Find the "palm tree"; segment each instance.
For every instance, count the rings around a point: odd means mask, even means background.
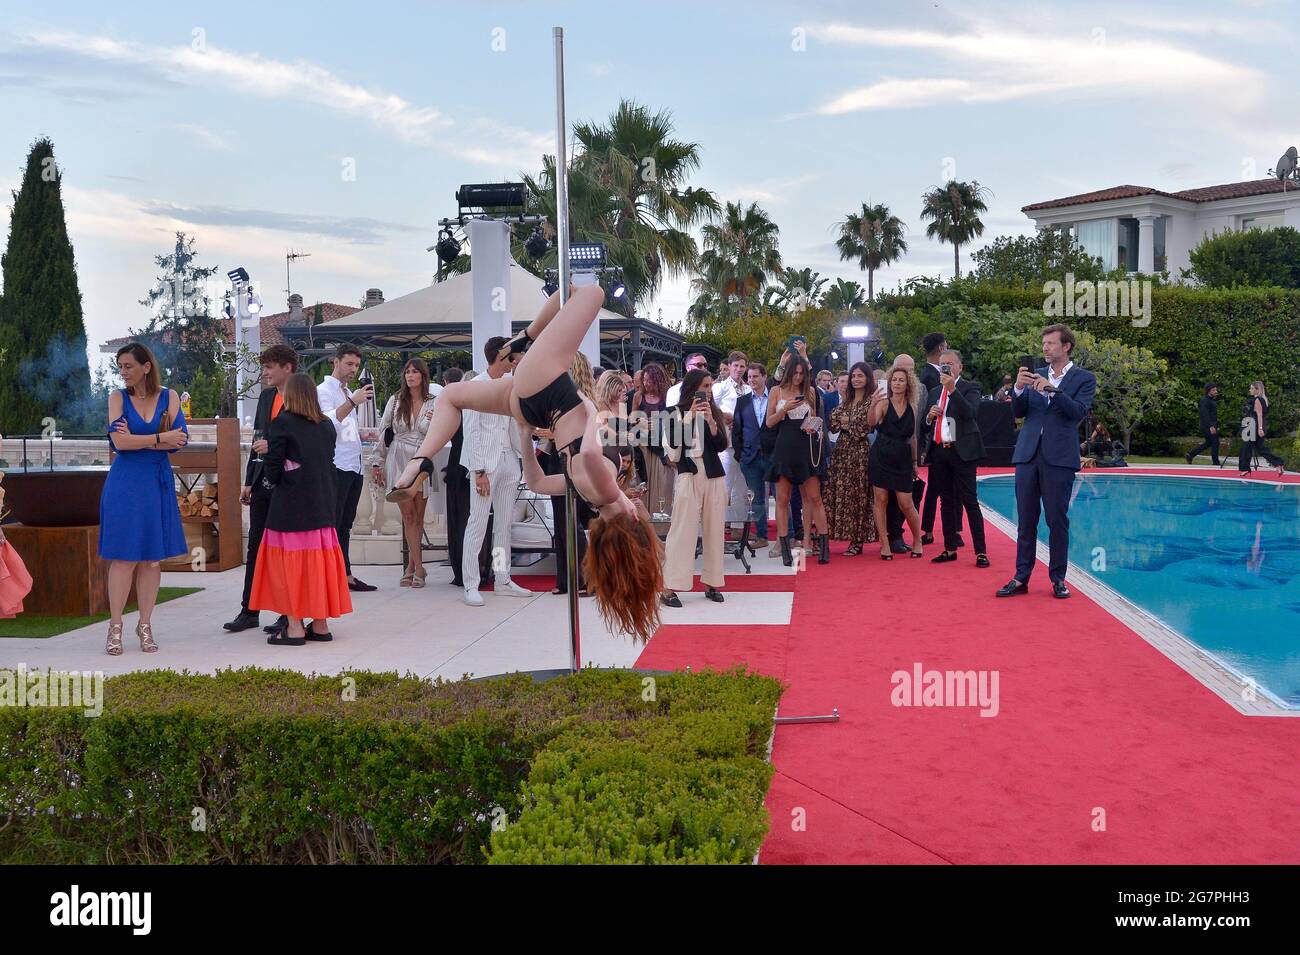
[[[968,183],[951,180],[945,185],[934,189],[923,196],[922,219],[931,219],[926,228],[927,236],[952,243],[954,248],[954,276],[960,278],[959,248],[973,238],[982,234],[984,226],[978,215],[988,210],[983,198],[989,193],[974,180]]]
[[[783,270],[774,283],[767,286],[764,301],[769,308],[797,311],[807,307],[816,307],[821,297],[822,289],[829,280],[809,268],[798,269],[788,267]]]
[[[691,274],[698,266],[698,248],[689,231],[718,212],[719,205],[712,192],[684,185],[700,164],[699,145],[674,139],[671,114],[665,110],[654,113],[635,101],[622,100],[605,124],[583,123],[573,126],[577,144],[569,172],[570,230],[575,241],[597,241],[605,243],[608,263],[622,267],[629,303],[634,306],[653,296],[665,278]],[[540,176],[523,176],[542,214],[548,217],[549,238],[555,235],[555,157],[545,155]],[[530,267],[539,270],[555,263],[555,252]],[[517,236],[520,246],[531,230],[524,230]],[[516,257],[522,263],[529,261],[519,247]]]
[[[721,221],[708,223],[701,229],[705,248],[700,256],[698,274],[692,285],[701,293],[695,304],[707,301],[723,306],[723,311],[745,302],[752,304],[768,281],[769,276],[782,272],[778,241],[779,228],[755,201],[745,208],[739,203],[727,202]],[[698,311],[694,304],[691,312]]]
[[[866,302],[862,287],[858,283],[840,278],[823,296],[822,303],[825,307],[838,311],[851,312],[864,306]]]
[[[904,223],[883,204],[870,205],[864,202],[860,213],[849,213],[839,225],[839,236],[836,242],[842,260],[857,260],[860,269],[866,270],[868,275],[868,301],[874,301],[874,271],[882,266],[894,263],[909,249],[903,235]]]

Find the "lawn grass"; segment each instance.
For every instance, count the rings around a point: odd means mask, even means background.
[[[0,638],[46,638],[109,619],[108,613],[97,615],[76,617],[23,614],[11,619],[0,619]],[[159,604],[203,590],[202,587],[164,587],[160,588],[157,600]],[[130,603],[124,612],[131,613],[137,609],[136,604]]]

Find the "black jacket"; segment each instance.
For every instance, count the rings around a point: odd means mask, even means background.
[[[1205,434],[1209,434],[1209,428],[1218,428],[1218,404],[1214,398],[1207,394],[1200,397],[1199,406],[1200,430]]]
[[[669,465],[675,468],[678,473],[697,473],[697,462],[703,461],[706,478],[721,478],[726,475],[719,455],[727,449],[729,442],[726,427],[720,427],[715,435],[702,419],[694,419],[702,436],[699,456],[690,454],[693,436],[690,432],[692,426],[680,424],[680,412],[674,411],[675,425],[664,429],[665,446],[669,451]],[[681,448],[680,455],[676,462],[672,461],[673,450]]]
[[[924,361],[917,373],[918,379],[927,392],[940,385],[940,377],[938,372],[928,361]]]
[[[278,389],[264,387],[259,396],[257,405],[253,419],[253,431],[260,431],[263,436],[267,435],[272,420],[271,416],[273,403]],[[257,494],[262,489],[259,479],[262,468],[262,462],[258,460],[259,456],[250,452],[245,474],[244,485],[249,487]]]
[[[337,435],[334,426],[327,418],[315,423],[297,414],[282,410],[268,428],[269,447],[261,479],[263,485],[273,488],[266,524],[266,529],[289,532],[316,530],[336,525],[334,448]],[[299,467],[287,468],[287,462],[295,462]]]
[[[956,387],[948,401],[947,417],[954,419],[955,451],[964,462],[976,462],[986,454],[978,421],[978,412],[980,400],[980,391],[977,383],[963,379],[958,379]],[[930,408],[938,404],[942,391],[941,385],[930,390],[922,415],[923,422],[928,415]],[[927,448],[933,446],[933,437],[935,422],[929,422],[926,426],[925,439]]]

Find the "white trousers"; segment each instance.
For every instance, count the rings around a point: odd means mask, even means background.
[[[725,584],[724,563],[724,516],[726,503],[724,478],[706,478],[700,459],[697,473],[678,473],[674,487],[672,518],[665,547],[664,584],[666,590],[688,592],[692,589],[694,581],[695,551],[697,536],[703,539],[703,561],[701,580],[706,587],[722,588]]]
[[[510,538],[521,470],[520,459],[511,452],[502,455],[493,469],[486,473],[490,483],[490,495],[484,496],[478,494],[474,472],[469,473],[470,512],[465,532],[462,556],[462,579],[466,590],[477,590],[480,583],[479,556],[485,535],[490,513],[495,511],[493,546],[493,564],[496,584],[509,583],[511,561]]]

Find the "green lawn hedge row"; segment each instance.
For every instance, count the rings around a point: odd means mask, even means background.
[[[362,671],[325,678],[252,668],[209,675],[153,671],[107,679],[101,717],[55,708],[0,708],[0,860],[12,862],[192,863],[748,862],[767,831],[764,797],[772,771],[764,755],[781,686],[774,679],[737,672],[658,675],[649,686],[641,674],[591,670],[537,685],[526,677],[446,684]]]

